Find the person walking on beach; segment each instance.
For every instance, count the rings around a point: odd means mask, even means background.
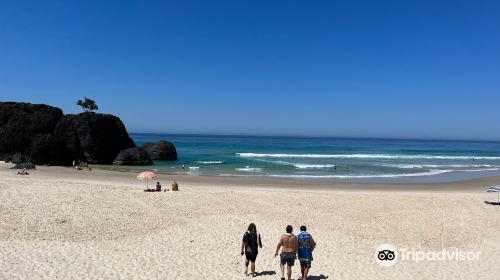
[[[300,232],[297,237],[298,241],[298,257],[300,262],[301,268],[301,276],[302,274],[301,280],[307,280],[307,276],[310,268],[311,268],[311,262],[313,259],[312,253],[316,246],[316,243],[312,237],[307,231],[306,225],[300,226]]]
[[[275,256],[276,258],[281,247],[280,262],[280,266],[282,275],[281,279],[285,279],[284,273],[285,263],[287,266],[287,272],[288,280],[291,280],[292,268],[294,264],[296,257],[298,245],[297,237],[293,233],[293,228],[290,224],[286,228],[286,233],[281,236],[275,252]]]
[[[256,277],[255,270],[255,264],[256,258],[258,254],[258,247],[262,248],[262,243],[260,234],[257,232],[255,223],[251,223],[248,227],[247,231],[244,233],[241,248],[241,255],[245,254],[246,259],[245,262],[245,275],[248,275],[248,268],[250,262],[251,264],[251,272],[252,277]]]

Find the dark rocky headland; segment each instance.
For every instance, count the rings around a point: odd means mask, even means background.
[[[163,140],[160,140],[160,141],[152,143],[145,143],[142,147],[150,156],[152,160],[172,161],[177,160],[177,152],[175,146],[171,143],[167,141]]]
[[[123,122],[117,117],[112,115],[90,112],[65,115],[59,108],[43,104],[36,104],[12,102],[0,102],[0,160],[9,161],[16,163],[30,162],[40,165],[71,165],[74,160],[97,164],[111,164],[138,165],[147,165],[152,164],[152,160],[148,160],[149,156],[146,151],[133,153],[127,152],[122,153],[122,160],[116,160],[118,155],[125,150],[137,147],[129,136]],[[177,153],[173,144],[167,141],[162,141],[157,143],[148,143],[144,145],[155,147],[153,159],[158,159],[157,154],[162,154],[161,160],[177,160]],[[123,153],[127,154],[127,160],[123,160]]]

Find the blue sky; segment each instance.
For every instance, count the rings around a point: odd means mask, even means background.
[[[475,139],[500,140],[500,1],[266,1],[0,1],[0,99],[56,105],[68,113],[80,112],[75,100],[86,96],[96,99],[101,112],[119,115],[131,132],[199,133],[378,137]]]

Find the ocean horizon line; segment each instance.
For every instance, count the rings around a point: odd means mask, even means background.
[[[465,139],[443,138],[419,138],[407,137],[409,138],[401,137],[374,137],[366,136],[368,137],[340,136],[327,136],[315,135],[311,136],[301,135],[283,135],[261,134],[246,134],[230,133],[226,134],[222,133],[180,133],[158,132],[138,132],[132,131],[128,134],[141,135],[155,135],[178,136],[187,136],[191,137],[195,136],[202,137],[230,137],[253,138],[262,138],[303,139],[323,139],[356,140],[385,140],[408,141],[419,141],[438,142],[442,141],[463,142],[499,143],[500,139],[496,140],[490,139],[491,140],[483,139]]]

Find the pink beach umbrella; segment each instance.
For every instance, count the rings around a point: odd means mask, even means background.
[[[147,180],[147,188],[149,189],[148,183],[150,179],[156,178],[156,174],[152,172],[151,172],[148,171],[140,173],[137,177],[137,179],[142,180]]]

